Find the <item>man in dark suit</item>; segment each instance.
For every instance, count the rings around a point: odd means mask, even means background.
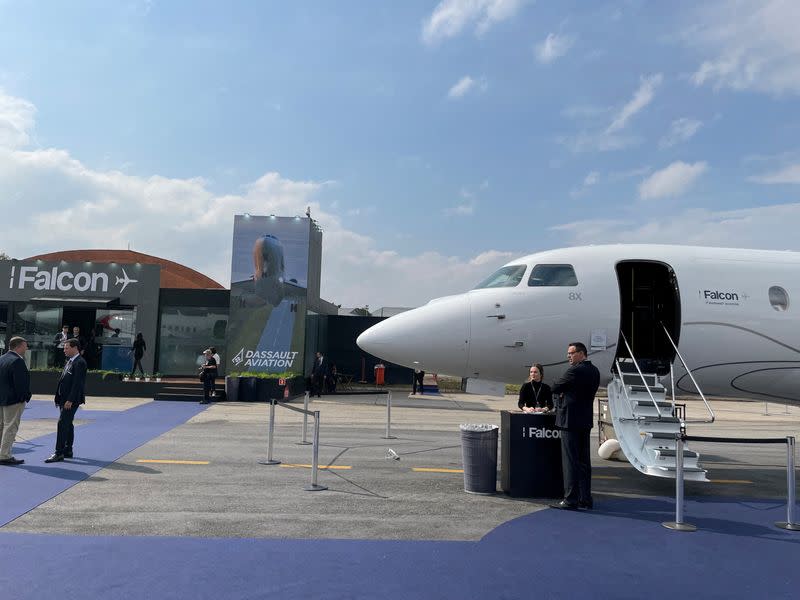
[[[328,364],[321,352],[316,352],[314,364],[312,371],[312,390],[311,395],[313,396],[315,392],[318,397],[321,397],[321,393],[324,388],[328,373]]]
[[[69,328],[67,324],[62,326],[62,331],[55,336],[54,341],[54,366],[59,367],[64,367],[64,358],[63,348],[66,340],[70,338]]]
[[[13,457],[12,452],[13,445],[25,405],[31,399],[29,372],[23,358],[27,348],[27,341],[21,337],[12,337],[9,343],[9,351],[0,358],[0,465],[18,465],[24,463],[24,460]]]
[[[568,360],[571,365],[562,378],[552,386],[552,390],[556,411],[556,426],[560,429],[565,493],[562,501],[551,506],[556,508],[573,510],[579,508],[591,509],[593,505],[591,490],[590,433],[593,426],[593,410],[595,394],[599,386],[600,372],[587,358],[587,350],[584,344],[576,342],[568,346]]]
[[[55,403],[60,412],[57,428],[57,439],[54,453],[44,461],[47,463],[58,462],[73,456],[74,427],[73,422],[75,414],[79,406],[85,402],[85,383],[87,368],[86,362],[80,354],[80,347],[78,339],[72,338],[65,343],[64,352],[67,361],[58,383],[55,399]]]

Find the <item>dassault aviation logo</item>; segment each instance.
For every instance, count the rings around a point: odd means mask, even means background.
[[[241,348],[240,350],[231,360],[232,363],[237,366],[243,362],[244,358],[244,348]]]
[[[243,347],[231,360],[232,363],[237,366],[244,362],[244,367],[262,367],[290,369],[299,353],[295,351],[247,350]]]

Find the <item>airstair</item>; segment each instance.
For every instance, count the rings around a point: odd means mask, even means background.
[[[668,398],[667,390],[660,382],[658,373],[643,373],[624,335],[622,337],[630,358],[620,358],[616,361],[612,380],[608,386],[608,401],[614,427],[621,448],[629,462],[644,474],[659,477],[676,478],[676,436],[685,432],[686,423],[713,423],[714,413],[665,327],[664,331],[678,358],[697,389],[710,415],[708,419],[689,421],[675,404],[674,368],[670,365],[669,379],[672,393]],[[699,465],[699,454],[689,449],[684,442],[684,480],[707,481],[706,470]]]

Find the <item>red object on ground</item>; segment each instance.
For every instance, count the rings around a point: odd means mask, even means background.
[[[385,365],[378,363],[380,364],[375,365],[374,369],[375,373],[375,379],[376,385],[384,385],[385,377]]]

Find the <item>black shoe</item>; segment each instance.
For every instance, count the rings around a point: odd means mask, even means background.
[[[54,453],[43,462],[47,463],[60,462],[64,460],[64,455]]]
[[[63,453],[63,457],[66,458],[73,458],[73,453],[70,449],[70,451],[66,451]]]
[[[24,463],[25,461],[22,459],[18,459],[14,457],[9,457],[11,458],[0,460],[0,464],[5,465],[19,465]]]
[[[587,501],[579,501],[578,503],[578,507],[582,509],[591,510],[593,509],[593,500],[591,499]]]
[[[571,503],[566,501],[567,500],[562,500],[560,503],[550,504],[550,507],[562,510],[577,510],[579,505],[575,503]]]

